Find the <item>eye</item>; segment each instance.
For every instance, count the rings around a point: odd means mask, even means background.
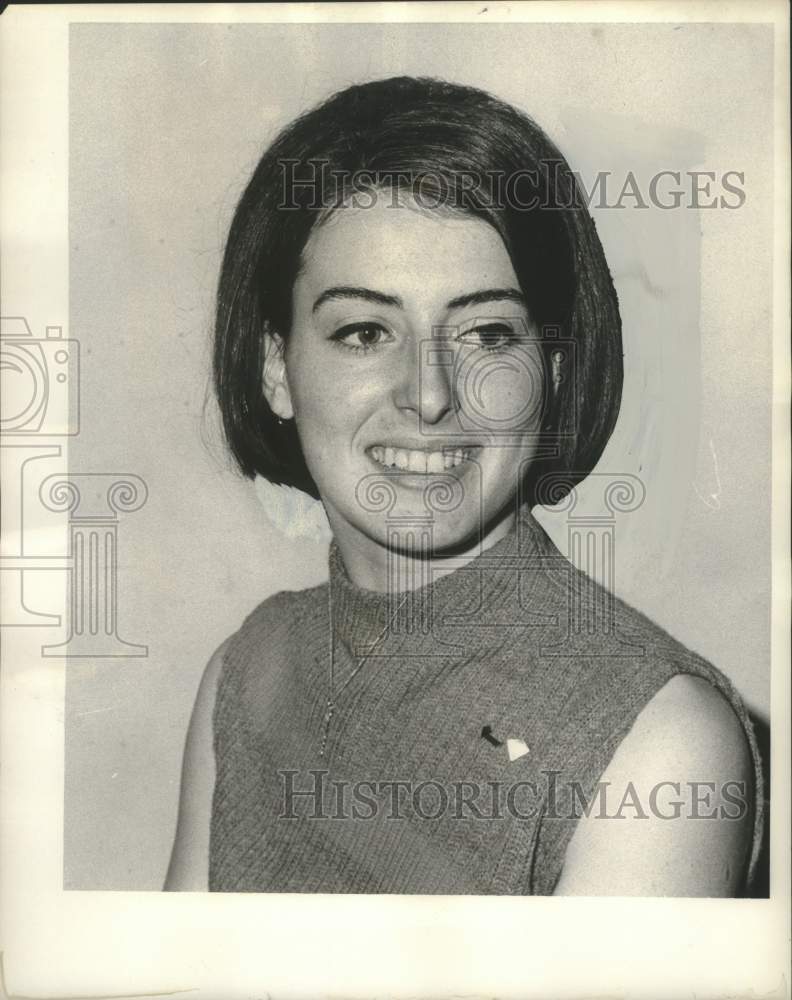
[[[372,322],[363,322],[345,325],[333,333],[331,340],[337,344],[341,344],[347,349],[355,351],[367,351],[375,349],[392,340],[392,335],[381,324]]]
[[[460,342],[473,345],[488,351],[500,350],[513,345],[519,341],[519,335],[510,325],[503,323],[490,323],[479,325],[463,332],[457,338]]]

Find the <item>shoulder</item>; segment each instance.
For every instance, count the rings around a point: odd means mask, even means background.
[[[622,660],[622,666],[608,659],[612,681],[609,693],[617,705],[622,698],[625,708],[624,725],[616,727],[615,734],[619,742],[613,765],[626,758],[631,768],[639,765],[668,767],[675,765],[693,772],[697,767],[718,778],[731,776],[736,770],[749,776],[754,772],[753,747],[748,737],[750,725],[742,699],[729,678],[705,658],[686,646],[646,615],[619,599],[614,599],[617,630],[638,648],[637,655]]]
[[[212,800],[215,778],[215,762],[213,750],[213,717],[217,691],[227,649],[232,637],[228,637],[212,654],[203,672],[190,719],[184,750],[176,832],[165,884],[165,890],[204,890],[208,880],[209,830]]]
[[[651,745],[654,753],[661,753],[666,757],[674,753],[682,762],[709,764],[719,770],[727,770],[738,762],[746,763],[750,761],[750,753],[741,722],[727,697],[706,678],[688,674],[677,674],[670,679],[648,703],[625,740],[628,752],[637,754]]]
[[[276,630],[292,625],[312,616],[327,605],[328,584],[324,583],[317,586],[297,591],[287,590],[277,591],[263,600],[246,615],[240,627],[231,639],[264,629]]]
[[[328,586],[326,582],[318,586],[297,591],[281,590],[269,596],[258,604],[246,616],[237,631],[230,636],[225,645],[224,655],[228,666],[238,666],[238,662],[249,658],[252,652],[257,659],[262,649],[273,650],[296,634],[300,636],[306,628],[309,632],[316,628],[321,628],[323,620],[322,616],[327,613],[327,596]]]
[[[570,842],[558,890],[562,894],[729,896],[740,890],[751,843],[754,785],[751,753],[743,726],[727,696],[701,676],[678,675],[671,678],[646,704],[617,750],[601,778],[600,786],[607,791],[608,804],[580,820]]]
[[[746,800],[753,795],[753,760],[743,724],[726,696],[703,676],[674,675],[646,704],[622,742],[603,776],[604,780],[628,781],[631,776],[640,779],[648,790],[671,776],[688,787],[696,785],[711,789],[713,797],[730,782],[744,787]]]
[[[247,615],[238,629],[229,637],[222,650],[222,663],[217,665],[214,717],[215,752],[228,740],[235,741],[237,733],[247,726],[258,726],[273,698],[295,676],[295,666],[310,662],[306,651],[315,648],[327,632],[327,584],[299,591],[280,591],[263,600]]]
[[[232,677],[244,674],[247,667],[260,665],[262,649],[277,656],[278,647],[286,647],[292,639],[313,622],[318,623],[322,610],[327,608],[327,583],[319,586],[298,591],[278,591],[260,602],[246,615],[240,626],[222,645],[224,665],[220,682],[222,688]]]
[[[610,594],[599,584],[591,580],[586,586],[589,620],[596,624],[602,614],[612,614],[587,640],[589,645],[581,659],[582,679],[589,682],[594,700],[599,696],[603,710],[612,717],[615,706],[623,709],[623,725],[615,727],[615,734],[621,743],[630,728],[640,724],[639,733],[655,725],[670,729],[677,725],[680,750],[695,737],[699,739],[719,734],[747,747],[744,734],[746,712],[739,694],[727,676],[704,657],[687,646],[646,614],[623,600]]]
[[[234,637],[232,633],[221,643],[210,657],[204,670],[198,690],[188,732],[188,740],[191,732],[197,728],[211,732],[212,716],[218,687],[227,652]]]
[[[220,643],[208,660],[199,685],[190,721],[185,752],[185,763],[198,751],[203,755],[206,747],[211,747],[212,741],[214,714],[218,696],[229,676],[239,672],[231,668],[239,661],[239,646],[251,631],[256,631],[264,626],[265,634],[272,636],[277,624],[292,619],[302,604],[306,591],[297,592],[281,591],[266,598],[248,614],[239,628]]]

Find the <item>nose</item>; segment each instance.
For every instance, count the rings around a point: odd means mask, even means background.
[[[454,377],[454,355],[449,345],[434,339],[418,340],[412,350],[405,352],[403,362],[394,392],[394,401],[399,409],[417,414],[421,423],[433,425],[438,423],[455,408]]]

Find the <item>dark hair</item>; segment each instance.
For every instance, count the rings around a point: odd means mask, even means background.
[[[550,351],[563,348],[570,364],[544,422],[554,454],[542,463],[542,472],[562,471],[571,485],[585,477],[598,460],[613,429],[619,409],[623,374],[620,319],[616,294],[598,235],[574,176],[563,156],[529,117],[481,90],[427,78],[398,77],[349,87],[291,122],[264,152],[236,208],[225,250],[218,288],[214,358],[214,382],[229,447],[243,475],[295,486],[318,498],[318,492],[305,463],[293,420],[280,424],[270,409],[262,389],[266,332],[288,337],[291,324],[292,290],[310,232],[360,188],[408,188],[420,204],[485,219],[502,236],[534,322],[542,332],[546,359]]]

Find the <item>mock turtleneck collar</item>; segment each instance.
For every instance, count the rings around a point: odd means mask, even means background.
[[[493,598],[492,588],[497,588],[504,574],[498,572],[501,564],[504,570],[513,573],[513,558],[557,551],[526,505],[519,510],[514,525],[509,533],[464,565],[414,590],[399,590],[392,594],[360,588],[350,579],[335,538],[331,541],[329,552],[329,574],[330,602],[334,636],[351,651],[361,651],[391,630],[412,632],[419,631],[430,604],[434,615],[459,612]],[[494,602],[485,606],[494,607]]]

